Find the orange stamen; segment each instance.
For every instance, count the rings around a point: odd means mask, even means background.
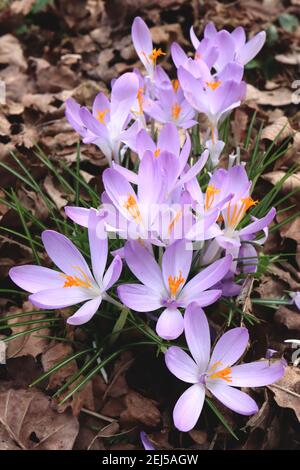
[[[156,49],[155,47],[150,55],[149,53],[149,58],[153,63],[155,67],[156,63],[158,57],[166,55],[167,54],[163,52],[161,48]]]
[[[102,111],[97,111],[97,119],[101,124],[105,124],[105,116],[109,111],[109,109],[106,109]]]
[[[174,276],[174,277],[170,275],[168,278],[169,288],[170,288],[171,296],[175,298],[178,291],[181,285],[182,284],[186,281],[185,280],[182,276],[182,272],[180,270],[178,278]]]
[[[205,209],[208,210],[212,205],[214,201],[215,197],[216,194],[220,193],[220,189],[215,188],[215,186],[213,185],[209,185],[207,188],[205,196]]]
[[[175,103],[172,107],[172,116],[174,120],[177,120],[180,114],[181,110],[181,106],[177,103]]]
[[[227,382],[229,383],[232,382],[231,372],[231,368],[230,367],[226,367],[216,372],[215,372],[219,365],[220,366],[223,364],[219,361],[218,361],[211,367],[210,372],[214,372],[212,374],[208,376],[211,379],[222,379]]]
[[[238,209],[238,204],[234,204],[233,211],[231,211],[231,200],[229,203],[227,209],[227,217],[228,225],[231,227],[236,227],[243,218],[249,208],[257,204],[258,202],[259,201],[255,201],[249,196],[241,199],[242,204],[241,204],[239,208]]]
[[[178,79],[174,79],[173,81],[172,79],[172,85],[175,92],[177,92],[179,87],[179,81]]]
[[[84,271],[79,267],[74,267],[74,269],[77,269],[80,273],[83,278],[83,279],[78,276],[74,276],[68,275],[61,273],[61,278],[62,276],[65,280],[63,287],[64,288],[76,286],[76,287],[80,287],[91,288],[92,286],[90,279],[88,277]]]
[[[175,225],[178,221],[182,215],[182,211],[180,209],[175,215],[173,219],[169,225],[168,230],[168,234],[170,235],[173,230]]]
[[[160,148],[158,148],[154,151],[154,155],[156,159],[160,154],[161,151]]]
[[[222,80],[216,80],[218,81],[206,82],[206,84],[210,89],[214,91],[215,90],[220,86],[222,82],[220,81]]]
[[[138,224],[142,222],[142,219],[140,211],[136,200],[133,195],[129,194],[127,199],[125,203],[124,204],[125,209],[127,209],[130,214]]]
[[[143,114],[143,91],[144,91],[143,87],[140,87],[138,90],[137,97],[139,108],[139,114]]]

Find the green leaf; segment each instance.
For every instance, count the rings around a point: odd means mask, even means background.
[[[222,414],[214,404],[208,397],[205,398],[206,402],[209,406],[211,409],[229,432],[236,440],[240,440],[239,439],[236,435],[231,427]]]
[[[280,15],[278,19],[280,25],[285,31],[290,32],[290,33],[295,31],[298,27],[299,25],[299,21],[297,17],[295,15],[287,13],[284,13]]]

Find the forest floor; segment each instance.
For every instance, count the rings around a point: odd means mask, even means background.
[[[0,449],[140,449],[139,431],[145,430],[157,448],[226,449],[300,449],[300,369],[291,364],[296,352],[283,340],[291,338],[300,339],[300,314],[294,306],[252,303],[248,296],[247,312],[258,320],[250,326],[253,348],[251,359],[262,357],[270,346],[288,361],[287,373],[280,384],[254,393],[260,405],[260,413],[249,419],[232,413],[220,405],[219,409],[240,440],[235,439],[209,408],[203,413],[196,429],[186,434],[175,431],[172,422],[172,409],[178,395],[178,384],[151,348],[126,350],[107,366],[108,382],[99,373],[62,404],[53,394],[79,371],[78,361],[72,360],[32,388],[27,387],[55,365],[86,347],[86,332],[80,328],[62,326],[65,313],[61,312],[58,323],[43,322],[45,316],[32,316],[33,305],[13,292],[14,287],[8,277],[8,271],[14,265],[35,263],[26,228],[35,237],[34,219],[51,229],[55,224],[40,192],[20,178],[20,162],[63,217],[63,207],[76,198],[64,183],[73,181],[67,169],[78,170],[83,181],[98,192],[103,190],[100,176],[106,162],[95,145],[82,145],[80,163],[77,158],[78,136],[71,128],[64,115],[66,98],[72,97],[88,107],[99,90],[108,92],[112,78],[139,65],[131,40],[130,31],[133,18],[139,14],[151,28],[155,46],[168,50],[173,41],[179,42],[185,50],[190,50],[189,29],[192,24],[200,36],[206,23],[213,21],[218,29],[242,26],[250,36],[262,30],[267,30],[267,42],[262,52],[246,71],[248,87],[247,100],[232,115],[228,153],[240,147],[242,159],[247,161],[250,152],[243,145],[254,111],[256,116],[251,143],[263,123],[260,147],[267,148],[283,128],[273,147],[286,146],[286,152],[266,169],[258,185],[258,192],[267,193],[294,164],[295,171],[282,186],[282,195],[293,193],[281,206],[286,209],[277,215],[277,222],[284,222],[277,231],[271,232],[264,251],[266,255],[287,254],[277,263],[272,264],[251,288],[255,299],[282,298],[288,292],[300,291],[300,217],[294,217],[300,210],[300,202],[297,191],[300,187],[300,74],[300,0],[242,0],[238,1],[192,0],[78,0],[66,1],[30,0],[10,1],[0,0],[0,87],[5,84],[7,96],[3,99],[0,91],[0,254],[1,260],[0,339],[11,338],[7,343],[6,364],[0,365]],[[168,54],[161,63],[171,75],[174,71]],[[18,200],[26,208],[25,223],[18,215]],[[66,180],[60,180],[44,161],[50,162]],[[79,196],[88,202],[90,196],[82,184]],[[42,426],[36,416],[41,414],[45,417]],[[63,329],[65,341],[57,339]]]

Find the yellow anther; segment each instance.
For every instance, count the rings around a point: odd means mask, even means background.
[[[227,209],[227,221],[229,226],[233,228],[235,228],[243,218],[249,208],[258,203],[258,201],[255,201],[249,196],[245,198],[241,198],[241,203],[239,208],[238,205],[239,204],[235,203],[232,209],[231,204],[231,200],[229,203]]]
[[[206,82],[206,84],[210,89],[214,91],[215,90],[220,86],[222,82],[220,81],[222,80],[216,80],[218,81]]]
[[[215,197],[216,194],[220,193],[220,189],[215,188],[215,186],[213,185],[209,185],[207,188],[205,195],[205,209],[208,210],[212,205],[214,201]]]
[[[158,148],[154,151],[154,155],[156,159],[160,154],[161,151],[160,148]]]
[[[177,92],[179,87],[179,80],[177,79],[173,79],[172,81],[172,85],[175,92]]]
[[[175,103],[172,107],[172,116],[174,120],[177,120],[180,114],[181,110],[181,106],[177,103]]]
[[[208,379],[222,379],[227,382],[229,383],[232,382],[231,372],[232,372],[230,367],[226,367],[217,371],[215,370],[220,366],[222,366],[222,362],[218,361],[211,367],[209,373],[211,374],[207,376],[210,378]]]
[[[141,223],[142,221],[141,213],[140,212],[137,201],[136,200],[133,195],[129,194],[127,199],[125,203],[124,204],[125,209],[127,209],[129,213],[134,219],[137,223]]]
[[[151,54],[149,54],[149,58],[153,63],[155,66],[158,57],[166,55],[167,54],[163,52],[161,48],[154,48]]]
[[[102,111],[97,111],[97,120],[102,124],[106,123],[105,122],[105,117],[106,115],[109,111],[109,109],[105,109]]]
[[[139,109],[139,114],[143,114],[143,94],[144,90],[143,87],[141,87],[138,89],[137,96],[138,103]]]
[[[63,287],[63,288],[72,287],[77,286],[75,287],[80,287],[91,288],[92,286],[91,282],[86,273],[79,267],[75,267],[73,268],[77,270],[80,272],[81,276],[74,276],[68,275],[61,273],[61,278],[62,276],[65,280]]]

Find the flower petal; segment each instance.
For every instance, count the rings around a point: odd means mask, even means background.
[[[205,390],[202,384],[198,384],[193,385],[184,392],[178,400],[176,404],[173,413],[174,424],[178,430],[185,432],[189,431],[194,428],[198,420],[202,410],[205,396]]]
[[[166,250],[162,258],[162,269],[163,277],[166,288],[168,292],[170,291],[169,282],[170,275],[173,278],[181,275],[185,282],[189,274],[190,269],[191,265],[193,252],[192,249],[189,249],[189,243],[185,240],[177,240],[170,246]],[[184,283],[179,286],[180,290]]]
[[[160,297],[153,290],[146,286],[139,284],[125,284],[118,287],[117,291],[120,299],[126,306],[138,312],[145,312],[152,311],[156,310],[162,306],[161,304]]]
[[[141,61],[147,69],[149,66],[149,53],[151,55],[153,46],[150,32],[145,22],[140,17],[136,17],[133,22],[132,29],[132,39],[134,47]]]
[[[78,276],[80,274],[80,270],[84,272],[90,279],[93,279],[91,272],[85,260],[79,251],[69,239],[60,233],[51,230],[47,230],[42,233],[42,240],[48,255],[60,270],[69,275],[74,275]]]
[[[196,294],[202,292],[211,287],[221,280],[227,273],[230,268],[232,261],[232,257],[229,255],[213,263],[208,267],[204,269],[187,283],[183,290],[181,294],[182,297],[186,295],[187,298],[195,298]]]
[[[229,386],[218,383],[211,384],[211,382],[206,386],[216,398],[227,407],[237,413],[244,415],[250,415],[254,414],[258,411],[258,407],[256,403],[250,396],[243,392],[239,390]]]
[[[133,273],[140,281],[151,289],[159,294],[164,291],[163,281],[161,271],[155,259],[148,249],[144,246],[138,241],[128,241],[125,246],[125,258],[126,262],[130,269]]]
[[[67,319],[67,323],[73,325],[80,325],[86,323],[93,317],[100,305],[102,300],[100,296],[86,302],[71,316]]]
[[[111,288],[113,284],[115,284],[119,278],[122,270],[122,261],[120,256],[116,255],[106,272],[103,278],[103,287],[106,291],[107,290]]]
[[[224,334],[221,337],[217,342],[214,348],[211,358],[209,367],[212,366],[218,362],[221,362],[224,367],[232,366],[236,361],[240,358],[244,352],[247,346],[249,339],[249,334],[247,328],[235,328],[228,331]]]
[[[64,210],[66,214],[71,220],[77,224],[87,228],[88,226],[88,220],[90,209],[85,208],[81,207],[71,206],[66,206],[65,205]]]
[[[156,325],[156,331],[159,336],[164,339],[169,340],[178,338],[182,334],[184,326],[183,323],[183,318],[181,313],[178,309],[174,308],[166,308],[160,315]]]
[[[188,383],[199,383],[199,368],[190,356],[184,351],[180,348],[176,346],[171,346],[165,354],[165,361],[167,366],[171,373],[177,377],[178,379]]]
[[[9,275],[13,282],[20,287],[28,292],[35,293],[42,290],[62,287],[64,283],[61,273],[51,269],[39,266],[31,265],[26,265],[24,266],[17,266],[10,269]]]
[[[192,303],[186,309],[184,317],[184,328],[186,340],[190,351],[194,359],[198,365],[201,372],[204,372],[207,368],[210,356],[210,349],[211,345],[209,325],[204,311],[197,304]]]
[[[108,250],[108,245],[107,234],[105,230],[104,219],[105,218],[103,214],[99,215],[95,209],[91,209],[89,214],[88,225],[88,233],[90,250],[92,266],[93,273],[98,284],[101,285],[105,268],[107,262]]]
[[[283,362],[279,360],[271,364],[268,360],[261,360],[263,361],[258,361],[247,364],[243,364],[235,366],[231,368],[231,377],[232,381],[229,385],[240,387],[258,387],[268,385],[273,383],[279,380],[284,374],[285,368]]]
[[[88,289],[80,287],[70,287],[66,288],[60,288],[43,290],[30,295],[29,299],[36,307],[50,309],[64,308],[89,300],[93,297]]]

